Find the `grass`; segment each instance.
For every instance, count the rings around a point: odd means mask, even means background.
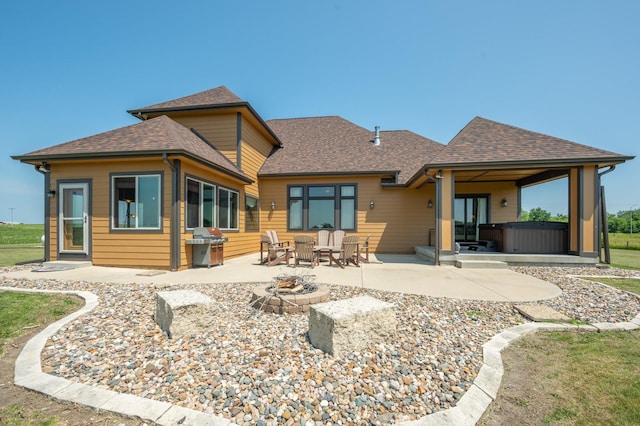
[[[44,225],[19,224],[13,225],[4,224],[0,226],[0,267],[11,266],[19,263],[44,259],[44,249],[41,238],[44,233]]]
[[[610,249],[611,257],[611,266],[623,269],[629,269],[640,270],[640,250]]]
[[[609,233],[609,239],[610,247],[618,249],[625,249],[640,250],[640,232],[632,234],[626,233]]]
[[[55,426],[59,424],[59,421],[57,417],[46,417],[42,412],[32,412],[26,417],[21,406],[15,403],[4,408],[0,408],[0,424],[7,426]]]
[[[41,244],[41,238],[44,233],[44,225],[39,224],[35,225],[31,224],[24,224],[10,225],[4,224],[0,226],[0,246],[7,245],[26,245]]]
[[[565,386],[564,392],[555,395],[555,409],[544,417],[543,422],[547,424],[569,420],[573,424],[579,425],[596,424],[617,424],[621,425],[640,424],[640,352],[638,348],[640,344],[640,331],[627,332],[583,333],[557,332],[545,333],[545,348],[554,350],[560,382]]]
[[[3,347],[6,340],[21,335],[31,328],[49,323],[67,314],[76,310],[81,303],[78,299],[67,295],[59,295],[5,291],[0,293],[0,354],[3,354]]]
[[[640,295],[640,279],[626,278],[606,278],[602,277],[594,278],[586,278],[586,277],[582,279],[603,283],[622,290],[636,294]]]
[[[72,296],[57,294],[23,293],[19,292],[5,291],[0,293],[0,355],[2,355],[5,343],[10,339],[28,333],[31,329],[48,324],[78,309],[83,302]],[[60,419],[54,416],[47,416],[36,409],[24,407],[19,404],[13,404],[3,407],[0,402],[0,424],[11,426],[54,426],[60,424]]]

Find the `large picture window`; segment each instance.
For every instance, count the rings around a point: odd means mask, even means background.
[[[197,227],[213,227],[215,226],[216,186],[193,179],[187,178],[187,184],[186,197],[187,201],[186,206],[186,220],[188,229],[193,229]]]
[[[290,230],[306,230],[333,229],[356,230],[356,185],[302,185],[288,187],[288,226]]]
[[[156,174],[144,175],[112,176],[112,229],[160,229],[161,219],[161,176]]]

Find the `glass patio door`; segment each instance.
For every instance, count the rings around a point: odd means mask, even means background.
[[[457,196],[455,199],[454,209],[455,231],[455,240],[460,242],[471,241],[477,241],[479,238],[479,224],[487,224],[488,212],[488,197],[484,196]]]
[[[59,215],[58,213],[59,227],[58,231],[59,239],[59,253],[88,254],[88,183],[61,183],[59,186]]]

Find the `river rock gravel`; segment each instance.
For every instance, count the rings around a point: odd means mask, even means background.
[[[271,314],[249,307],[251,292],[256,283],[165,285],[94,283],[46,279],[26,280],[0,278],[0,285],[21,288],[91,291],[99,296],[99,307],[65,326],[48,341],[42,353],[42,369],[47,373],[85,384],[166,402],[221,416],[241,425],[300,424],[306,425],[391,424],[414,419],[454,406],[473,382],[482,364],[482,345],[502,330],[527,321],[508,303],[447,299],[329,285],[331,301],[365,294],[396,305],[398,323],[397,338],[393,341],[373,345],[341,358],[334,358],[311,346],[307,338],[308,316],[304,314]],[[579,268],[519,267],[512,270],[552,282],[564,290],[561,296],[540,302],[577,320],[591,323],[630,321],[640,312],[640,300],[636,296],[576,277],[575,275],[640,276],[638,272],[613,269]],[[178,339],[168,339],[153,320],[156,291],[186,289],[200,291],[217,302],[207,332]]]

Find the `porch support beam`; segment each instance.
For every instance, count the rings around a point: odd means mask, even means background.
[[[583,257],[598,257],[598,226],[599,180],[596,166],[589,165],[571,169],[569,173],[569,253]]]
[[[569,169],[552,169],[530,176],[520,179],[516,181],[516,187],[524,187],[529,186],[540,183],[553,180],[558,178],[567,176],[570,171]]]
[[[454,173],[450,170],[446,171],[439,171],[437,175],[436,188],[436,204],[437,208],[436,217],[436,255],[437,263],[439,263],[439,258],[441,254],[448,255],[453,255],[454,251],[455,239],[454,235],[455,229],[453,217],[455,194],[455,180]]]

